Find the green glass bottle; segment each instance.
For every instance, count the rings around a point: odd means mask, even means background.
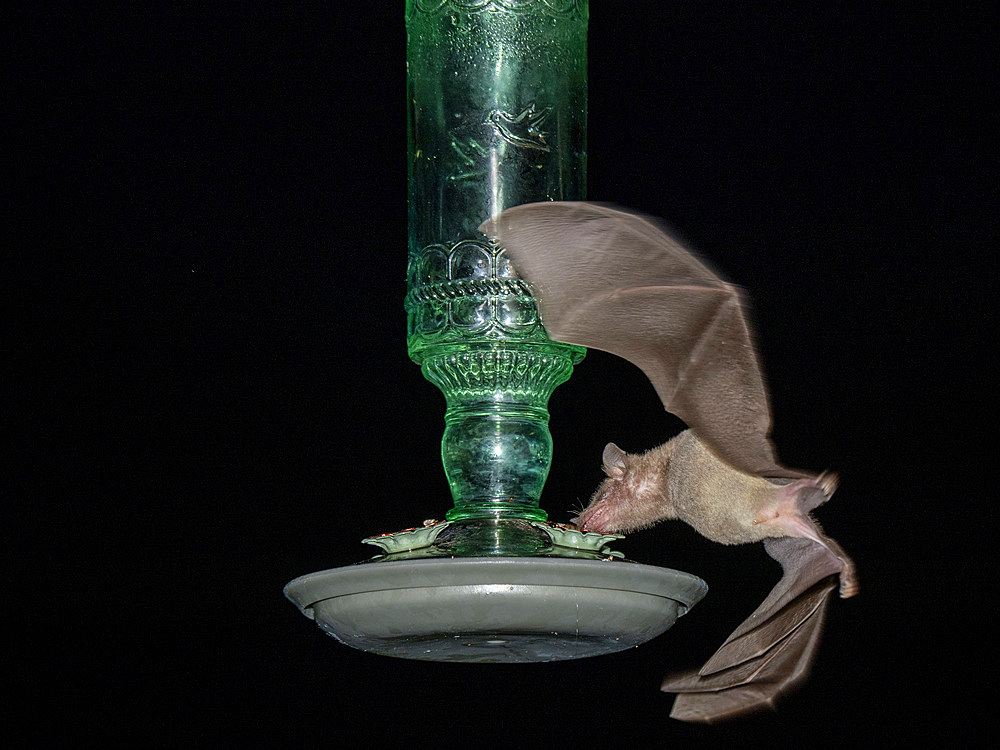
[[[549,200],[580,200],[585,198],[587,90],[586,64],[587,0],[410,0],[406,1],[409,195],[407,338],[409,354],[427,378],[444,392],[447,406],[441,456],[455,504],[446,517],[455,523],[510,519],[544,521],[547,515],[538,502],[553,456],[546,403],[554,388],[567,379],[586,350],[553,342],[545,334],[527,285],[515,276],[502,249],[476,230],[485,219],[517,204]]]

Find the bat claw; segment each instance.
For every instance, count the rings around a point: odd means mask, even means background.
[[[852,566],[851,570],[846,568],[841,572],[840,576],[839,597],[843,599],[852,597],[859,593],[860,587]]]
[[[828,471],[823,471],[817,478],[817,483],[827,497],[828,498],[834,494],[839,484],[839,476],[836,472]]]

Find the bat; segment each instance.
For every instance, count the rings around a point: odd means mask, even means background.
[[[654,221],[609,206],[582,202],[549,202],[515,206],[481,224],[480,230],[499,243],[536,298],[541,320],[552,340],[608,351],[635,364],[647,375],[667,410],[684,420],[689,428],[660,447],[632,456],[610,442],[603,451],[604,480],[575,521],[584,530],[630,532],[670,518],[683,520],[709,539],[728,545],[762,541],[768,554],[780,563],[784,574],[769,595],[698,672],[667,675],[661,689],[678,694],[670,716],[681,720],[709,722],[738,717],[773,705],[777,698],[803,681],[814,658],[837,575],[840,596],[846,599],[859,591],[854,564],[838,544],[823,533],[810,512],[829,499],[838,485],[835,473],[815,475],[781,466],[770,438],[771,420],[767,391],[744,310],[744,296]]]

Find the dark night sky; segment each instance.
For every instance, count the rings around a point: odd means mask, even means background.
[[[862,595],[834,605],[814,676],[779,711],[721,727],[693,728],[667,719],[671,699],[656,689],[666,668],[699,664],[760,601],[779,573],[762,549],[712,546],[678,523],[661,526],[618,543],[632,560],[695,572],[710,583],[710,595],[663,637],[625,654],[549,665],[453,665],[400,661],[355,652],[321,635],[280,593],[288,579],[370,557],[360,538],[441,516],[451,504],[438,456],[444,400],[406,356],[404,315],[406,214],[403,3],[320,2],[39,4],[17,14],[13,44],[20,108],[13,122],[14,271],[29,273],[14,300],[45,333],[18,326],[6,345],[11,362],[35,365],[12,375],[10,542],[30,538],[30,552],[18,558],[12,679],[30,705],[17,736],[78,744],[135,742],[166,748],[251,739],[274,746],[399,742],[413,732],[540,744],[563,737],[623,744],[651,731],[665,744],[900,738],[912,728],[928,739],[985,719],[964,695],[987,660],[973,655],[992,620],[996,590],[981,511],[996,457],[987,448],[985,344],[992,343],[998,209],[995,89],[997,26],[981,4],[907,3],[888,11],[879,4],[650,2],[591,3],[589,195],[663,217],[750,296],[773,401],[776,443],[787,465],[840,471],[843,484],[818,517],[859,563]],[[609,439],[634,452],[661,443],[677,430],[638,369],[593,351],[550,401],[556,454],[543,503],[556,521],[589,496],[600,477],[599,452]]]

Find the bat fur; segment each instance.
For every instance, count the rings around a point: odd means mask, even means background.
[[[662,228],[645,218],[597,203],[550,202],[515,206],[479,227],[503,247],[516,270],[532,287],[543,323],[551,339],[608,351],[635,363],[649,377],[667,410],[684,419],[690,429],[642,455],[629,455],[610,442],[603,452],[606,478],[576,521],[584,530],[631,531],[668,519],[682,519],[707,538],[727,545],[762,541],[768,553],[782,565],[783,576],[766,599],[698,672],[666,676],[661,689],[677,694],[671,716],[680,720],[710,722],[733,718],[774,705],[775,699],[803,681],[814,658],[836,575],[841,598],[854,595],[859,590],[853,563],[836,542],[824,534],[809,513],[830,498],[837,485],[836,474],[813,475],[779,465],[769,436],[771,425],[768,397],[738,288],[727,283]]]

